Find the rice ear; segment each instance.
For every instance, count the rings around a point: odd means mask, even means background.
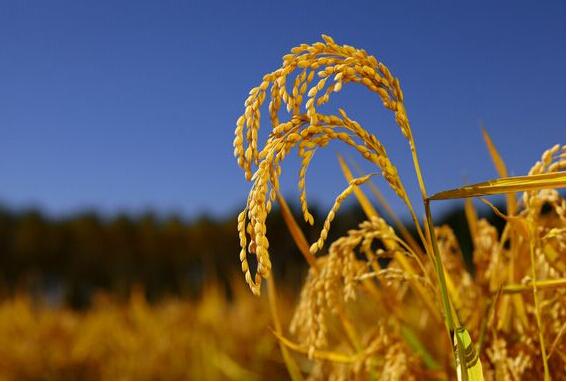
[[[446,191],[440,192],[428,197],[427,200],[441,200],[456,199],[489,195],[495,195],[516,192],[531,191],[543,189],[565,188],[566,175],[563,171],[541,174],[512,177],[500,178],[459,188]]]

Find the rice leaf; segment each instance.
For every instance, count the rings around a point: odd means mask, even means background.
[[[356,359],[356,355],[350,355],[336,352],[319,350],[316,349],[311,352],[314,359],[323,360],[340,363],[353,363]],[[272,331],[273,333],[280,342],[288,348],[297,352],[309,355],[309,349],[290,340],[274,331]]]
[[[564,322],[561,329],[558,332],[553,342],[547,355],[548,360],[557,347],[557,346],[560,341],[562,335],[565,331],[566,325],[566,323]]]
[[[531,282],[534,304],[534,314],[536,321],[538,332],[540,348],[544,373],[544,378],[546,381],[551,380],[550,375],[545,342],[543,332],[544,327],[541,318],[541,313],[540,298],[537,292],[537,275],[535,255],[535,241],[533,238],[534,228],[529,230],[530,236],[527,236],[530,240],[529,244],[530,248],[531,274]]]
[[[280,320],[279,311],[277,303],[277,294],[276,287],[273,276],[268,279],[268,296],[270,308],[270,312],[272,316],[272,320],[275,328],[275,333],[283,335],[282,325]],[[303,380],[302,374],[298,366],[293,357],[289,353],[287,348],[280,342],[280,348],[284,362],[291,378],[293,381]]]
[[[297,223],[287,203],[280,193],[277,193],[277,199],[280,206],[282,216],[295,243],[298,248],[303,255],[310,266],[317,269],[317,265],[315,257],[310,253],[309,249],[309,245],[301,229]]]
[[[502,294],[502,286],[500,286],[495,294],[486,301],[485,306],[485,311],[482,317],[480,332],[478,340],[477,349],[478,354],[482,354],[486,340],[486,337],[488,328],[494,320],[494,316],[496,311],[496,305]]]
[[[422,342],[415,333],[409,326],[402,324],[400,327],[400,333],[406,342],[412,349],[423,361],[426,367],[431,370],[439,370],[441,367],[440,363],[435,359],[427,349]]]
[[[527,315],[522,298],[518,295],[510,296],[504,296],[500,308],[499,308],[501,312],[498,324],[498,328],[509,328],[512,318],[517,317],[524,326],[528,326],[528,320]],[[508,222],[510,227],[521,235],[528,237],[529,235],[527,224],[523,217],[517,216],[506,215],[499,211],[499,209],[487,200],[483,198],[480,198],[482,202],[486,204],[492,209],[495,214]],[[511,284],[514,280],[514,256],[511,256],[508,265],[508,279]],[[509,237],[511,248],[515,248],[516,244],[514,235]],[[511,302],[517,314],[514,316],[509,308]],[[502,240],[507,237],[504,233]]]
[[[504,312],[507,312],[500,318],[508,323],[513,315],[509,314],[506,314],[512,312],[507,308],[511,301],[518,317],[524,326],[528,326],[528,321],[527,316],[522,298],[518,294],[510,298],[504,297],[503,302]],[[496,169],[500,177],[508,177],[508,171],[506,165],[488,133],[483,127],[482,130],[482,134]],[[506,197],[507,215],[510,216],[514,215],[517,208],[516,193],[507,193]],[[515,259],[512,255],[508,264],[508,269],[509,281],[512,282],[514,277]],[[514,253],[517,249],[517,244],[514,236],[509,238],[510,242],[510,247]]]
[[[556,172],[532,175],[513,177],[501,178],[471,185],[464,186],[460,188],[437,193],[427,198],[427,200],[443,200],[482,196],[489,195],[504,194],[512,192],[534,191],[534,190],[558,188],[565,188],[566,175],[563,170],[562,172]]]
[[[482,381],[484,380],[482,367],[479,356],[475,347],[472,342],[470,335],[464,327],[457,327],[454,333],[454,341],[456,348],[457,358],[457,372],[458,380],[471,380]]]
[[[483,127],[482,129],[482,133],[488,149],[496,169],[500,177],[505,178],[509,176],[507,168],[501,156],[488,133]],[[513,193],[506,194],[507,208],[507,213],[512,216],[515,212],[517,204],[516,201],[516,195]]]
[[[474,240],[477,235],[478,216],[474,207],[473,202],[471,198],[466,198],[465,201],[465,209],[464,207],[467,222],[469,227],[470,235],[471,233],[471,238],[474,243]]]

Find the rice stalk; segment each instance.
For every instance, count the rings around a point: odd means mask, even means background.
[[[268,278],[268,296],[273,325],[274,325],[274,332],[283,337],[283,331],[277,301],[277,292],[275,282],[273,277]],[[302,374],[297,364],[288,351],[288,349],[280,343],[280,349],[284,362],[292,380],[296,381],[303,380]]]
[[[316,359],[326,360],[339,363],[352,363],[356,361],[356,355],[351,355],[343,354],[336,352],[317,350],[312,351],[312,357]],[[296,343],[281,335],[274,331],[274,334],[282,344],[291,349],[300,353],[309,354],[310,350]]]
[[[543,331],[544,330],[543,325],[541,318],[541,310],[536,281],[537,281],[537,274],[535,266],[535,253],[534,243],[532,239],[530,242],[530,256],[532,275],[532,280],[531,284],[532,288],[534,304],[534,312],[538,329],[539,340],[541,352],[541,357],[543,365],[544,371],[544,378],[546,381],[550,380],[548,361]]]
[[[264,76],[260,84],[250,91],[243,114],[235,125],[234,154],[251,186],[245,209],[238,215],[238,228],[241,247],[240,258],[246,281],[254,294],[259,294],[263,279],[269,278],[271,267],[266,221],[273,202],[278,201],[291,234],[310,267],[290,327],[290,333],[301,340],[296,343],[276,332],[281,344],[306,355],[311,362],[310,377],[347,379],[392,378],[423,376],[430,378],[432,374],[417,374],[415,360],[432,365],[411,335],[401,335],[402,324],[426,335],[445,326],[447,337],[445,341],[436,339],[438,348],[432,348],[442,359],[446,378],[473,379],[491,378],[506,379],[537,375],[532,361],[539,341],[545,378],[558,374],[548,366],[558,362],[559,352],[545,354],[546,343],[561,347],[555,340],[565,313],[565,306],[552,292],[564,293],[558,282],[565,279],[565,202],[554,189],[565,187],[565,147],[555,146],[546,152],[527,176],[509,177],[503,160],[487,133],[482,133],[500,178],[428,196],[413,134],[407,114],[400,82],[385,65],[365,51],[348,45],[339,45],[331,37],[323,36],[323,42],[302,44],[283,57],[282,67]],[[342,143],[353,149],[372,164],[408,210],[421,242],[421,246],[410,240],[404,231],[398,227],[401,237],[383,220],[360,188],[374,173],[355,178],[341,156],[338,162],[349,185],[337,197],[326,217],[318,238],[310,247],[279,192],[282,163],[293,150],[297,150],[300,160],[298,184],[301,213],[308,224],[314,224],[307,197],[307,172],[318,151],[334,141]],[[336,114],[324,114],[319,110],[349,82],[365,86],[394,114],[394,121],[408,143],[425,213],[423,228],[403,182],[380,140],[339,108]],[[458,244],[447,227],[434,227],[430,201],[465,197],[465,211],[474,247],[475,274],[470,276],[464,268]],[[354,193],[368,219],[328,246],[326,241],[340,205]],[[507,194],[507,214],[502,213],[492,206],[494,213],[506,220],[502,235],[485,219],[478,218],[470,197]],[[271,131],[264,143],[259,140],[260,109],[267,99]],[[380,303],[369,312],[365,299]],[[533,292],[533,300],[523,296],[524,286]],[[249,257],[256,260],[256,273],[250,270]],[[536,328],[528,319],[529,313],[536,317]],[[397,226],[398,217],[385,209]],[[515,198],[516,192],[524,192],[520,203]],[[353,321],[348,316],[351,311],[358,312]],[[389,319],[376,322],[376,317],[382,315]],[[387,267],[378,261],[389,260]],[[554,323],[544,328],[543,321]],[[412,357],[409,348],[420,357]],[[365,313],[374,319],[365,320]],[[472,338],[479,338],[475,347]],[[353,355],[344,354],[349,348]]]
[[[556,349],[561,337],[565,331],[566,326],[566,322],[564,322],[560,331],[559,330],[555,338],[550,347],[549,351],[547,353],[547,358],[548,360],[555,350]]]
[[[536,280],[534,283],[537,289],[543,289],[566,288],[566,279],[550,279],[548,280]],[[502,293],[512,294],[525,292],[533,289],[533,285],[521,284],[510,284],[502,286]]]
[[[235,132],[234,151],[238,163],[244,170],[246,178],[254,182],[245,210],[239,216],[239,229],[242,249],[240,257],[247,282],[254,293],[259,294],[261,279],[268,277],[271,265],[268,252],[269,244],[266,234],[265,220],[279,187],[279,164],[293,147],[304,142],[312,146],[326,146],[331,139],[338,139],[352,146],[364,157],[377,165],[387,182],[407,206],[422,240],[427,247],[415,212],[395,167],[391,164],[384,148],[374,135],[365,130],[357,123],[349,118],[343,110],[339,110],[341,117],[317,114],[315,105],[319,106],[327,102],[331,93],[340,91],[344,82],[359,82],[379,95],[385,107],[395,112],[395,120],[402,133],[408,140],[420,189],[426,209],[428,222],[431,226],[431,217],[426,199],[426,192],[413,137],[403,102],[403,94],[398,80],[392,75],[387,67],[365,52],[346,45],[340,47],[329,36],[323,36],[325,43],[317,43],[310,46],[305,44],[293,49],[290,55],[285,56],[282,68],[265,76],[263,82],[257,87],[252,89],[245,103],[246,111],[238,120]],[[265,99],[267,87],[272,83],[270,114],[274,129],[264,148],[258,148],[259,108]],[[451,305],[447,294],[444,273],[433,233],[430,238],[434,253],[428,255],[434,258],[448,331],[454,331]],[[318,241],[309,248],[312,254],[321,249],[328,233],[330,225],[341,202],[359,185],[370,177],[366,176],[353,180],[344,192],[340,194],[328,215]],[[305,105],[307,111],[305,115],[297,114],[307,86],[295,86],[303,81],[306,68],[316,69],[322,66],[326,68],[317,73],[321,80],[307,92],[308,99]],[[291,97],[285,88],[286,77],[297,68],[304,70],[296,82]],[[294,115],[289,122],[280,123],[277,113],[282,100],[287,106],[287,111]],[[258,264],[256,274],[253,279],[247,261],[247,252],[255,254]],[[251,241],[246,251],[246,232],[250,235]],[[304,216],[310,221],[305,202],[303,204]],[[353,135],[361,140],[362,144],[353,141]],[[259,166],[252,175],[252,164]],[[337,128],[346,129],[346,133],[337,132]],[[307,75],[307,82],[314,77]],[[329,80],[334,73],[333,81]],[[304,185],[300,179],[300,187]],[[270,200],[266,200],[268,192]]]

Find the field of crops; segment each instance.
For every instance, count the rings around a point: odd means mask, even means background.
[[[557,190],[565,187],[565,146],[555,145],[543,153],[526,176],[509,177],[505,163],[489,134],[484,130],[485,143],[500,178],[431,195],[427,194],[399,80],[369,53],[323,36],[323,42],[293,48],[280,69],[266,75],[246,100],[244,115],[237,120],[233,151],[252,188],[245,208],[235,223],[216,226],[202,222],[190,230],[175,220],[164,223],[145,217],[138,223],[122,219],[105,224],[91,217],[49,225],[36,216],[19,221],[7,215],[2,219],[3,249],[22,259],[38,259],[46,264],[46,275],[54,270],[50,254],[72,249],[70,275],[85,277],[70,301],[80,302],[73,308],[48,294],[20,292],[17,287],[0,302],[0,378],[5,379],[350,379],[406,380],[419,379],[508,380],[565,379],[565,196]],[[403,182],[380,140],[339,108],[338,114],[322,114],[318,110],[332,95],[354,82],[376,93],[406,139],[413,157],[425,215],[419,218]],[[309,210],[306,174],[316,149],[322,149],[335,139],[348,145],[377,168],[375,173],[353,175],[354,162],[338,157],[337,174],[348,181],[321,225],[310,228],[322,216]],[[202,263],[215,267],[222,279],[209,275],[199,281],[198,294],[181,295],[183,277],[175,281],[159,296],[148,299],[141,287],[127,288],[130,293],[93,293],[85,299],[79,291],[87,285],[124,291],[124,277],[155,282],[151,267],[164,267],[166,274],[187,277],[185,272]],[[462,199],[470,252],[466,257],[453,228],[447,224],[437,226],[430,212],[430,204],[444,199]],[[271,251],[275,248],[286,257],[294,246],[303,256],[303,270],[291,268],[294,280],[308,268],[299,293],[273,276]],[[292,210],[278,191],[284,158],[296,147],[301,159],[298,184],[300,212]],[[352,194],[365,214],[359,224],[327,243],[332,227],[345,217],[338,210]],[[381,175],[407,208],[414,226],[404,225],[372,180]],[[230,252],[235,240],[217,241],[218,236],[239,238],[242,277],[227,276],[230,262],[225,258],[208,258],[197,252],[204,250],[219,254]],[[268,97],[272,130],[265,144],[259,142],[260,108]],[[270,249],[268,217],[274,204],[279,211],[275,219],[283,222],[275,232],[279,239]],[[481,198],[494,217],[491,221],[479,216],[471,198]],[[505,203],[497,207],[483,197],[498,194]],[[97,265],[101,249],[107,254],[106,268]],[[288,121],[280,121],[283,105],[289,114]],[[169,247],[171,252],[160,261],[161,249]],[[188,262],[185,247],[194,246]],[[125,261],[140,268],[121,266]],[[292,237],[291,246],[280,246]],[[283,85],[291,79],[291,91]]]
[[[487,132],[483,131],[488,153],[500,178],[431,195],[427,192],[414,135],[405,106],[401,82],[383,63],[363,49],[337,43],[323,34],[322,41],[293,47],[283,58],[281,67],[263,76],[260,84],[249,91],[244,113],[235,124],[234,154],[251,186],[246,206],[238,218],[242,271],[251,291],[258,296],[266,279],[274,327],[288,371],[293,378],[338,379],[457,379],[461,380],[565,379],[565,199],[557,190],[565,187],[565,147],[557,144],[544,152],[526,176],[510,177],[504,160]],[[339,156],[340,170],[348,182],[328,213],[317,240],[308,243],[279,193],[281,173],[286,170],[284,160],[296,148],[301,161],[298,183],[303,220],[313,226],[314,220],[307,203],[306,175],[314,154],[334,141],[347,145],[373,166],[374,172],[354,177],[348,164]],[[425,216],[421,218],[396,167],[379,138],[381,129],[367,130],[340,108],[325,107],[335,93],[350,85],[366,87],[392,115],[410,150]],[[279,204],[289,229],[310,268],[287,335],[280,323],[272,277],[266,221],[274,202]],[[448,199],[464,199],[469,232],[473,242],[474,273],[467,270],[458,240],[450,226],[436,227],[429,204]],[[377,188],[373,189],[392,224],[385,221],[360,188],[380,175],[409,211],[417,233],[417,241],[400,222]],[[342,203],[354,193],[368,219],[329,245],[326,239]],[[502,233],[478,215],[470,198],[479,196],[505,224]],[[266,141],[260,140],[261,108],[267,99],[271,131]],[[498,194],[506,198],[506,208],[503,212],[483,197]],[[312,365],[300,369],[292,354],[297,352],[306,354]]]
[[[450,1],[227,1],[4,1],[0,6],[0,380],[565,380],[567,376],[567,296],[566,167],[564,62],[565,1],[504,0]]]
[[[54,379],[58,380],[77,379],[95,380],[102,379],[171,379],[231,380],[252,379],[285,379],[287,375],[275,337],[269,331],[269,314],[262,299],[250,298],[242,283],[235,283],[231,300],[227,299],[226,293],[215,284],[208,285],[198,300],[166,299],[155,305],[147,303],[142,290],[134,291],[128,301],[119,301],[103,295],[97,296],[92,307],[84,312],[66,308],[51,308],[33,301],[23,294],[0,303],[0,379]]]

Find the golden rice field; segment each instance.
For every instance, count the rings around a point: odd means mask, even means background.
[[[268,331],[269,315],[261,299],[250,298],[241,283],[235,283],[233,300],[228,301],[225,293],[215,283],[207,285],[198,301],[171,299],[150,306],[140,291],[133,293],[129,301],[125,303],[100,295],[89,310],[82,312],[66,308],[49,308],[33,302],[23,294],[0,303],[0,379],[19,380],[33,379],[140,380],[171,379],[177,380],[198,379],[204,380],[285,379],[287,375],[275,337]]]
[[[326,35],[320,43],[302,44],[283,56],[281,67],[263,76],[246,98],[244,113],[236,122],[234,154],[251,188],[246,204],[237,219],[240,253],[233,256],[241,265],[243,275],[232,279],[230,297],[215,279],[207,280],[198,299],[167,298],[155,303],[147,302],[142,291],[134,291],[127,302],[100,294],[86,311],[47,306],[22,293],[0,302],[0,379],[73,379],[338,380],[564,380],[566,376],[565,205],[565,146],[552,142],[526,175],[510,178],[505,162],[487,131],[482,133],[499,178],[430,195],[418,155],[418,149],[405,105],[401,82],[384,63],[363,49],[337,43]],[[297,220],[315,224],[308,200],[308,168],[317,150],[324,150],[332,142],[343,143],[374,169],[369,174],[360,173],[356,162],[338,157],[336,177],[345,177],[346,189],[336,191],[336,200],[328,212],[317,239],[309,243]],[[275,204],[305,262],[306,276],[298,295],[274,281],[267,219]],[[328,107],[331,97],[349,85],[363,86],[376,96],[376,105],[393,114],[392,125],[368,130],[344,110]],[[456,198],[464,206],[472,247],[473,272],[465,264],[463,251],[451,226],[436,225],[430,204]],[[411,200],[404,180],[379,137],[382,129],[398,129],[408,146],[421,199]],[[297,183],[302,216],[295,216],[280,193],[280,176],[286,169],[284,161],[291,153],[299,155],[301,165]],[[343,202],[350,198],[358,201],[366,218],[333,243],[326,241]],[[406,208],[413,226],[405,226],[373,181],[380,176]],[[479,198],[504,225],[502,231],[478,214],[472,198]],[[507,203],[501,210],[484,197],[495,194]],[[270,125],[269,134],[261,134],[260,129]]]
[[[506,164],[487,132],[483,132],[487,148],[500,178],[431,195],[427,190],[400,80],[379,60],[362,49],[336,43],[331,37],[323,35],[320,43],[298,45],[283,57],[281,67],[263,76],[258,86],[250,90],[243,115],[237,120],[233,152],[251,187],[245,208],[238,216],[242,271],[252,293],[259,296],[266,279],[274,335],[278,338],[289,375],[295,379],[377,379],[381,380],[438,379],[481,380],[565,379],[565,200],[557,190],[565,187],[565,146],[551,144],[525,176],[508,177]],[[314,223],[307,201],[306,173],[316,151],[333,142],[341,142],[358,153],[360,159],[369,162],[375,171],[355,177],[346,162],[339,156],[340,168],[349,185],[340,191],[324,222],[318,241],[308,243],[279,193],[285,158],[296,150],[301,160],[298,183],[303,220]],[[411,201],[403,180],[378,136],[381,129],[367,130],[341,109],[322,112],[332,96],[348,85],[362,85],[377,96],[377,104],[393,114],[393,121],[407,142],[421,196],[421,202]],[[274,203],[279,203],[289,229],[310,270],[289,325],[282,319],[273,281],[266,220]],[[458,242],[450,226],[435,227],[430,204],[447,199],[463,199],[473,245],[474,274],[466,269]],[[361,188],[380,175],[406,207],[417,232],[417,240],[408,233],[376,187],[372,188],[387,216],[380,216]],[[334,243],[325,242],[341,204],[354,193],[367,218]],[[506,225],[501,233],[485,219],[479,219],[472,202],[470,198],[480,197]],[[506,210],[502,212],[482,197],[501,194],[506,200]],[[267,140],[261,141],[260,126],[272,125]],[[267,123],[261,123],[261,110],[267,99]]]

